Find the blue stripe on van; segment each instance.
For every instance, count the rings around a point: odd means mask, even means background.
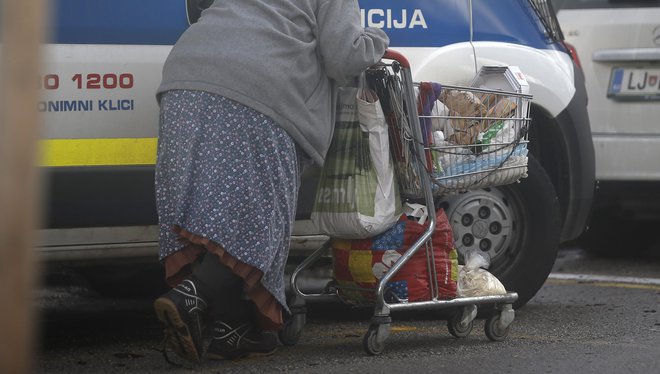
[[[438,47],[470,40],[469,13],[469,2],[453,0],[359,0],[363,10],[362,14],[364,26],[375,26],[384,28],[390,37],[392,47]],[[558,47],[555,41],[549,40],[546,36],[543,28],[528,0],[472,0],[473,7],[474,41],[489,41],[515,43],[541,49],[554,49]]]
[[[51,0],[53,4],[54,27],[52,41],[56,43],[75,44],[143,44],[172,45],[188,26],[186,10],[186,0]],[[383,28],[390,35],[392,47],[438,47],[469,40],[470,34],[468,1],[446,0],[361,0],[363,24]],[[474,18],[474,41],[497,41],[514,43],[539,48],[553,48],[552,43],[545,38],[527,0],[473,0]]]
[[[53,29],[51,41],[55,43],[74,44],[119,44],[170,45],[174,43],[188,26],[186,11],[186,0],[52,0],[52,21]]]

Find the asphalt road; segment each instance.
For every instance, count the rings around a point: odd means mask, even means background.
[[[274,372],[297,373],[501,373],[660,373],[660,249],[640,258],[611,259],[590,257],[578,249],[566,248],[561,251],[551,276],[536,297],[517,312],[509,336],[504,342],[490,342],[483,333],[483,321],[477,321],[471,335],[464,339],[455,339],[447,332],[446,323],[438,312],[410,312],[393,314],[392,331],[383,354],[375,357],[366,355],[362,347],[362,336],[367,330],[371,309],[352,309],[340,304],[311,304],[302,337],[295,347],[281,347],[274,356],[230,362],[205,362],[196,366],[177,368],[167,364],[159,351],[162,332],[151,311],[151,299],[102,298],[82,286],[61,282],[39,292],[38,297],[41,312],[39,349],[35,363],[35,373],[267,373]]]

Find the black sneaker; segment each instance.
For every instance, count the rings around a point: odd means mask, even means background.
[[[278,343],[278,339],[275,333],[259,331],[249,323],[244,323],[235,327],[221,321],[215,321],[213,326],[212,339],[207,352],[207,358],[214,360],[224,360],[241,358],[259,356],[265,356],[273,354],[277,349]]]
[[[207,304],[198,294],[197,288],[192,280],[186,279],[174,288],[155,300],[154,307],[157,317],[166,327],[166,343],[175,353],[183,358],[193,362],[199,362],[202,354],[203,325],[204,315],[207,308]]]

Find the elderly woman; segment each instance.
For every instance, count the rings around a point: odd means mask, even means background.
[[[173,48],[164,66],[162,83],[157,92],[161,110],[156,178],[156,192],[160,229],[160,259],[165,266],[166,280],[174,288],[154,302],[156,314],[166,328],[166,341],[170,349],[185,359],[196,361],[201,359],[205,323],[209,321],[212,339],[207,351],[207,358],[224,359],[275,352],[278,342],[273,332],[283,325],[282,311],[288,311],[284,291],[284,275],[302,168],[312,160],[321,165],[330,144],[333,131],[334,89],[337,84],[357,75],[382,57],[389,41],[381,30],[361,27],[357,0],[272,0],[250,1],[216,0],[185,33]]]

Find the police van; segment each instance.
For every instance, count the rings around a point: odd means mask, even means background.
[[[162,65],[173,43],[212,1],[204,0],[52,0],[52,37],[44,49],[45,65],[39,80],[42,96],[37,108],[44,117],[41,166],[46,175],[44,225],[40,233],[39,253],[47,263],[74,265],[91,278],[112,283],[111,274],[98,272],[99,268],[118,261],[125,265],[157,261],[157,220],[153,185],[157,138],[158,110],[154,94],[161,78]],[[549,4],[540,0],[360,0],[362,24],[384,29],[391,38],[391,46],[409,58],[415,80],[457,84],[468,84],[482,65],[517,65],[526,76],[532,95],[529,176],[520,183],[447,197],[437,203],[444,207],[453,225],[458,252],[477,249],[490,253],[492,271],[510,289],[519,292],[521,306],[535,294],[550,273],[560,242],[574,239],[583,232],[590,208],[594,183],[594,158],[582,71],[576,66]],[[292,245],[292,258],[316,248],[326,239],[317,233],[309,220],[319,172],[318,168],[304,175]],[[113,273],[114,277],[133,275],[127,270]]]

